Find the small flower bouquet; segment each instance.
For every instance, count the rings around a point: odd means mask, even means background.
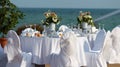
[[[77,18],[78,24],[82,25],[83,21],[84,22],[88,23],[88,25],[94,26],[94,24],[91,14],[90,16],[90,12],[83,12],[85,13],[81,12],[80,13],[80,14]]]
[[[45,18],[46,16],[45,20],[42,20],[43,25],[49,26],[52,22],[53,23],[58,24],[60,21],[60,19],[55,12],[51,12],[49,9],[48,11],[44,13]]]

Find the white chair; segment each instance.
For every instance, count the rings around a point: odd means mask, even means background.
[[[60,43],[61,48],[60,46],[61,49],[59,54],[52,54],[51,58],[51,62],[50,63],[51,67],[80,67],[79,62],[78,64],[78,59],[77,61],[75,54],[76,56],[75,44],[76,46],[75,42],[76,44],[75,40],[76,42],[76,37],[74,33],[71,31],[67,31],[66,33],[66,30],[63,34],[63,36],[61,40],[61,45]]]
[[[94,51],[100,51],[103,46],[103,43],[106,35],[106,31],[104,29],[102,30],[101,30],[97,33],[96,38],[94,42],[94,45],[92,49]]]
[[[58,31],[61,32],[63,32],[67,29],[69,29],[66,25],[62,25],[60,26]]]
[[[113,48],[111,52],[110,53],[110,57],[109,64],[120,64],[120,26],[115,27],[112,31],[112,44]]]
[[[108,31],[105,38],[102,49],[100,53],[101,56],[102,54],[102,57],[106,60],[104,61],[108,62],[110,58],[110,54],[113,49],[112,44],[111,32],[109,31]]]
[[[120,54],[120,48],[119,50],[120,46],[120,34],[119,36],[120,32],[120,27],[115,27],[112,31],[112,37],[113,45],[112,43],[114,50],[115,48],[116,53],[119,54]]]
[[[8,37],[8,44],[5,46],[4,51],[7,55],[8,61],[8,62],[6,66],[7,67],[34,67],[34,64],[33,66],[31,62],[32,54],[31,53],[27,53],[23,52],[22,51],[20,47],[20,41],[19,37],[15,31],[14,30],[10,30],[10,32],[9,30],[7,35]]]
[[[5,53],[4,55],[4,51],[2,47],[1,48],[1,43],[0,46],[0,67],[6,67],[7,61],[7,57]]]
[[[87,67],[107,67],[107,64],[105,64],[109,61],[110,57],[109,53],[111,52],[112,48],[112,43],[111,34],[109,30],[106,35],[104,40],[103,45],[100,51],[91,51],[86,53],[87,63]]]

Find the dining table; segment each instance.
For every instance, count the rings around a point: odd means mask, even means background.
[[[58,52],[59,54],[61,49],[60,44],[60,37],[50,37],[44,36],[46,37],[42,36],[44,37],[34,37],[20,36],[21,47],[22,51],[27,52],[31,52],[32,54],[32,63],[37,64],[48,64],[50,63],[51,55],[54,53],[58,54]],[[89,45],[88,38],[86,37],[77,37],[77,42],[75,46],[76,46],[76,58],[77,58],[80,65],[81,66],[85,66],[87,65],[85,53],[85,50],[87,50],[87,47],[83,46],[86,44]]]

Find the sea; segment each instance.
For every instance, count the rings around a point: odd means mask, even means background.
[[[42,24],[41,21],[42,20],[44,20],[45,19],[44,12],[47,12],[48,10],[56,12],[57,14],[61,19],[60,23],[57,25],[55,26],[58,28],[60,27],[58,26],[65,25],[77,25],[78,21],[77,23],[77,16],[79,16],[79,12],[81,11],[84,12],[88,11],[90,12],[93,19],[93,21],[101,17],[106,15],[107,17],[101,19],[101,20],[94,22],[96,26],[96,28],[102,27],[103,28],[106,30],[111,30],[115,27],[119,25],[120,25],[120,12],[119,12],[116,14],[114,14],[110,16],[108,15],[115,11],[120,10],[118,9],[96,9],[98,8],[92,9],[87,9],[81,8],[83,9],[77,8],[20,8],[20,9],[24,14],[25,15],[23,19],[19,20],[19,22],[16,26],[15,28],[17,28],[23,25],[38,24]]]

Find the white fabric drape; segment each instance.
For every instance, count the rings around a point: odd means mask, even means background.
[[[10,30],[7,35],[8,35],[8,44],[5,46],[4,51],[7,55],[8,61],[7,65],[5,66],[8,67],[33,67],[32,63],[31,62],[32,55],[30,54],[24,53],[21,51],[20,44],[20,40],[17,34],[14,30]]]
[[[23,51],[28,52],[32,52],[32,63],[39,64],[50,64],[48,63],[52,61],[49,59],[51,54],[53,53],[55,54],[59,54],[60,50],[60,43],[61,39],[59,38],[55,38],[51,37],[53,38],[45,37],[20,37],[22,45],[21,43],[22,52]],[[86,60],[85,53],[84,49],[88,50],[86,49],[88,48],[84,48],[84,44],[85,45],[89,45],[89,43],[87,39],[87,37],[77,37],[77,41],[76,39],[75,43],[76,41],[75,45],[76,43],[75,47],[78,47],[76,48],[75,49],[77,53],[77,55],[76,55],[79,61],[79,65],[81,66],[85,66],[87,65]]]
[[[110,54],[112,50],[113,49],[112,44],[111,32],[109,31],[108,31],[105,38],[103,45],[103,47],[100,54],[105,60],[107,62],[108,62],[110,58]]]
[[[14,42],[13,46],[14,46],[19,50],[21,50],[20,44],[20,40],[19,37],[15,31],[11,30],[9,32],[8,30],[7,36],[8,38],[13,38],[11,39],[10,40],[14,39],[13,40]],[[12,42],[13,41],[11,41],[11,42]]]
[[[3,48],[1,47],[1,43],[0,45],[0,67],[6,67],[7,61],[7,57],[5,53],[4,52]]]
[[[120,27],[115,27],[112,31],[112,43],[113,47],[117,54],[120,54],[120,48],[119,50],[120,46]]]
[[[96,38],[94,42],[94,46],[92,50],[96,51],[100,51],[103,46],[103,43],[106,35],[106,31],[103,29],[99,31],[98,32],[96,36]]]
[[[112,45],[111,38],[111,34],[109,30],[106,35],[104,40],[103,45],[100,51],[94,51],[86,52],[87,63],[87,67],[107,67],[107,64],[106,64],[110,57],[111,56],[107,53],[110,53],[112,48],[111,43]]]
[[[7,55],[8,61],[7,66],[5,67],[17,67],[15,66],[20,67],[20,66],[21,62],[20,64],[22,57],[17,49],[18,48],[14,48],[16,47],[12,44],[14,44],[12,38],[8,38],[8,44],[5,46],[4,51]]]
[[[76,41],[75,43],[76,39],[76,37],[74,33],[70,31],[65,31],[61,40],[61,50],[59,54],[53,54],[51,58],[51,62],[50,63],[51,67],[79,67],[79,64],[76,57],[75,58],[76,52],[75,47],[76,43],[75,45]]]
[[[110,51],[110,56],[109,63],[112,64],[120,64],[120,26],[116,26],[118,27],[113,28],[112,33],[112,37],[111,35],[112,41],[112,46],[113,48],[111,52]]]
[[[68,29],[69,29],[66,25],[62,25],[60,26],[58,31],[63,32]]]

